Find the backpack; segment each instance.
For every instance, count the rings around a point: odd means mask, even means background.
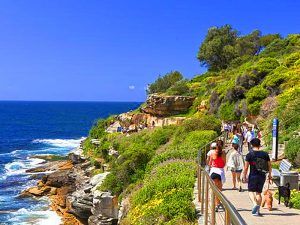
[[[254,166],[256,170],[262,173],[266,173],[270,171],[269,170],[268,161],[262,158],[255,156],[255,155],[253,152],[254,158]]]

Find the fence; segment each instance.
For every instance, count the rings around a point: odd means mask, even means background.
[[[214,184],[205,168],[206,162],[206,156],[207,152],[210,148],[211,143],[215,142],[218,140],[222,140],[225,144],[227,141],[228,134],[224,132],[221,136],[212,141],[201,148],[198,153],[198,168],[197,175],[198,201],[201,204],[200,211],[203,218],[203,224],[205,225],[209,224],[214,225],[223,224],[227,225],[231,224],[236,225],[246,225],[246,223],[240,215],[235,208],[227,199],[218,189]],[[224,207],[224,209],[220,212],[215,212],[215,200],[216,196],[218,198]]]

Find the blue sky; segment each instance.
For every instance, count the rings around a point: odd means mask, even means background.
[[[196,58],[198,49],[206,34],[209,27],[230,24],[244,35],[256,29],[260,29],[264,34],[273,33],[280,33],[284,36],[291,33],[300,33],[300,1],[294,0],[250,0],[183,0],[88,0],[53,0],[49,1],[33,0],[2,0],[0,6],[0,100],[44,100],[83,101],[144,101],[146,96],[144,90],[147,85],[155,80],[158,76],[174,70],[182,72],[185,77],[190,78],[205,71],[200,65]]]

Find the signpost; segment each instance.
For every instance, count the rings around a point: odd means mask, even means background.
[[[272,159],[276,161],[277,161],[278,157],[278,132],[279,120],[276,118],[273,119],[272,128]]]

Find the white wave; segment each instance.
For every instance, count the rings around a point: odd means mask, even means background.
[[[70,147],[74,148],[78,146],[79,146],[80,142],[85,138],[83,137],[79,139],[39,139],[33,140],[33,143],[42,143],[58,147]]]
[[[46,211],[39,211],[39,214],[44,216],[47,217],[43,219],[39,219],[37,222],[38,225],[58,225],[62,223],[61,217],[58,216],[54,211],[48,210]]]
[[[24,208],[22,208],[14,212],[11,213],[15,216],[11,219],[10,218],[10,222],[13,222],[24,225],[34,224],[41,225],[58,225],[62,223],[61,217],[58,216],[55,212],[50,210],[42,211],[29,210]],[[25,220],[27,222],[22,222]],[[27,221],[29,220],[30,222]]]
[[[46,160],[38,158],[31,158],[27,157],[27,159],[29,163],[30,166],[36,166],[36,165],[44,163]]]
[[[20,161],[13,161],[15,162],[7,163],[5,166],[6,173],[8,176],[15,175],[23,173],[25,173],[26,169],[26,166],[24,162]]]
[[[18,160],[5,164],[6,175],[10,176],[14,175],[23,174],[28,169],[33,168],[42,163],[46,161],[43,159],[33,158],[29,158],[26,160]]]

